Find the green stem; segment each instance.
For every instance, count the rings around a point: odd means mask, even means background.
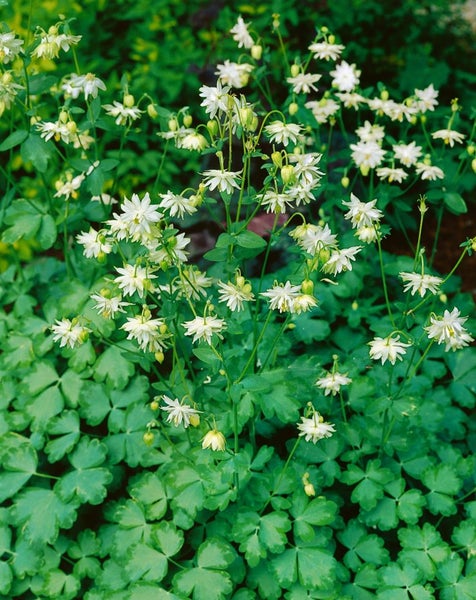
[[[263,514],[263,513],[271,501],[273,497],[277,494],[280,485],[286,472],[293,457],[300,443],[302,438],[298,437],[295,442],[293,447],[287,459],[279,476],[276,484],[268,499],[261,510],[259,515]]]

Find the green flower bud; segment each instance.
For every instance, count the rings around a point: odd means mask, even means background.
[[[133,107],[135,103],[135,99],[133,95],[129,94],[125,94],[124,97],[123,103],[125,107],[130,108],[132,108]]]
[[[261,59],[263,50],[261,45],[258,45],[256,44],[251,47],[251,54],[252,58],[258,61]]]
[[[285,185],[292,185],[296,180],[295,169],[293,165],[284,165],[281,169],[281,176],[282,180]]]
[[[191,115],[187,114],[188,115],[185,115],[183,119],[183,123],[186,128],[189,128],[191,125],[193,121],[193,119]]]
[[[288,108],[289,115],[292,116],[296,114],[299,108],[298,104],[294,102],[291,102]]]

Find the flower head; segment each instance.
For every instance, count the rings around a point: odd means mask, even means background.
[[[163,320],[151,318],[151,314],[148,308],[144,308],[141,314],[134,317],[128,317],[126,322],[120,328],[128,333],[127,339],[132,340],[136,340],[141,350],[145,351],[156,352],[166,347],[165,340],[171,335],[167,333],[167,328]]]
[[[115,123],[120,126],[124,126],[129,125],[134,121],[138,119],[143,111],[142,111],[136,106],[129,106],[124,103],[121,103],[115,100],[114,99],[113,104],[102,105],[107,114],[115,118]]]
[[[470,334],[469,335],[463,326],[468,317],[460,317],[460,311],[456,307],[451,311],[445,310],[443,316],[438,316],[433,313],[430,317],[430,325],[424,328],[427,332],[429,339],[433,339],[439,344],[445,343],[445,351],[452,350],[454,351],[467,345],[474,340]]]
[[[150,269],[137,265],[125,264],[124,267],[116,267],[116,270],[120,275],[113,280],[126,295],[133,295],[136,291],[142,299],[146,291],[152,291],[154,287],[150,279],[156,278],[156,275],[152,274]]]
[[[442,129],[432,133],[432,139],[443,139],[444,143],[453,147],[455,143],[462,143],[466,136],[463,134],[453,130],[449,129]]]
[[[87,339],[90,329],[80,324],[77,318],[71,320],[66,318],[60,320],[56,320],[55,324],[50,327],[53,332],[53,341],[60,341],[60,347],[68,346],[68,347],[73,348],[82,344]]]
[[[307,94],[312,90],[317,92],[317,89],[314,84],[321,79],[322,76],[318,74],[304,73],[300,73],[293,77],[288,77],[286,81],[293,86],[293,93],[298,94],[302,93]]]
[[[212,341],[212,336],[215,334],[222,339],[221,332],[225,327],[225,321],[212,315],[202,317],[198,316],[193,319],[182,324],[186,330],[185,335],[189,336],[193,336],[193,342],[202,341],[202,340],[211,345]]]
[[[17,38],[14,32],[8,31],[10,32],[0,33],[0,63],[7,64],[11,62],[23,51],[22,46],[24,44],[23,40]]]
[[[313,54],[315,59],[320,59],[328,61],[331,60],[337,60],[344,49],[344,46],[339,44],[333,44],[326,42],[313,42],[308,48]]]
[[[277,120],[265,126],[265,132],[269,137],[270,141],[282,144],[286,147],[291,142],[295,144],[302,139],[301,128],[299,125],[292,123],[287,124],[281,121]]]
[[[266,291],[261,293],[261,295],[267,297],[269,300],[270,309],[275,310],[277,309],[280,312],[295,312],[295,302],[300,293],[300,285],[291,285],[290,281],[286,281],[286,283],[282,284],[275,283],[273,287]]]
[[[239,48],[243,47],[249,50],[254,45],[254,41],[249,33],[248,28],[248,24],[246,24],[241,16],[239,16],[236,23],[229,32],[233,34],[233,39],[237,42]]]
[[[187,428],[190,424],[190,419],[193,415],[197,415],[200,411],[193,408],[189,405],[176,399],[172,399],[163,394],[162,399],[166,405],[159,408],[168,413],[167,418],[167,422],[172,423],[177,427],[183,423],[184,428]]]
[[[339,92],[352,92],[358,85],[361,72],[357,69],[355,64],[350,65],[345,61],[343,61],[336,66],[335,70],[331,71],[330,74],[333,78],[332,83],[333,86],[338,88]]]
[[[397,360],[403,360],[402,356],[406,354],[406,348],[410,346],[411,344],[400,342],[400,336],[393,337],[393,334],[385,338],[376,337],[369,343],[370,347],[369,353],[371,358],[375,360],[381,360],[382,365],[388,360],[393,366]]]
[[[118,312],[124,313],[125,311],[123,307],[131,305],[131,303],[122,301],[122,295],[115,296],[111,296],[109,290],[105,290],[97,294],[92,294],[90,298],[96,302],[94,308],[105,318],[114,318]]]
[[[324,395],[326,396],[330,394],[334,396],[340,391],[341,386],[346,385],[352,382],[352,379],[341,373],[335,371],[333,372],[329,372],[324,376],[318,379],[315,383],[316,386],[324,390]]]
[[[421,146],[417,146],[415,141],[410,142],[412,143],[406,144],[400,143],[392,146],[393,151],[396,159],[400,161],[403,165],[409,167],[416,164],[419,158],[422,154],[422,150]]]
[[[405,282],[404,291],[410,291],[413,296],[417,291],[422,298],[428,291],[433,294],[439,293],[438,292],[439,287],[443,280],[439,277],[421,273],[400,272],[399,275],[401,279]]]
[[[88,258],[96,257],[97,258],[110,253],[112,250],[112,245],[106,238],[103,231],[96,231],[91,227],[88,232],[82,232],[75,237],[78,243],[84,246],[83,254]]]
[[[350,201],[341,203],[349,208],[348,212],[345,214],[345,218],[351,220],[353,228],[358,228],[366,226],[368,227],[376,225],[380,220],[383,215],[382,211],[376,208],[377,199],[367,202],[360,201],[358,197],[351,192],[350,197]]]
[[[205,449],[210,448],[214,451],[221,451],[225,450],[226,440],[224,436],[220,431],[214,429],[207,432],[202,441],[202,448]]]
[[[322,267],[322,272],[329,274],[336,275],[344,271],[352,271],[352,261],[355,261],[356,254],[360,252],[363,247],[360,246],[346,248],[333,250],[329,258]]]
[[[334,424],[329,423],[324,421],[324,419],[319,412],[313,410],[311,417],[301,417],[301,422],[297,425],[299,432],[300,430],[299,436],[304,436],[306,441],[312,441],[314,444],[321,439],[331,437],[335,431]]]
[[[203,172],[204,179],[203,184],[212,192],[215,188],[220,192],[229,194],[233,193],[233,189],[240,189],[239,180],[240,182],[241,171],[236,172],[214,169]]]

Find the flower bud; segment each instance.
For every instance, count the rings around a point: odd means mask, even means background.
[[[263,50],[261,45],[256,44],[251,47],[251,54],[252,58],[258,61],[261,59],[262,55],[262,50]]]
[[[470,156],[473,156],[475,152],[476,148],[473,144],[472,144],[467,147],[467,151]]]
[[[314,284],[312,280],[307,279],[302,282],[301,286],[301,290],[303,294],[305,294],[312,295],[314,290]]]
[[[133,107],[135,103],[135,99],[133,95],[129,94],[125,94],[124,97],[123,103],[125,107],[130,108],[132,108]]]
[[[370,169],[368,165],[366,165],[362,164],[361,166],[360,164],[360,169],[361,173],[364,177],[368,175]]]
[[[299,75],[300,71],[301,70],[299,65],[294,63],[291,67],[291,75],[292,77],[296,77]]]
[[[64,124],[69,120],[69,117],[67,111],[62,110],[59,115],[59,121]]]
[[[154,399],[150,404],[150,406],[151,410],[156,411],[157,411],[159,407],[159,403],[157,399]]]
[[[282,180],[285,185],[292,185],[296,180],[295,169],[293,165],[284,165],[281,169],[281,176]]]
[[[281,168],[282,164],[282,156],[281,152],[276,151],[272,153],[271,156],[272,161],[276,168]]]
[[[350,184],[350,179],[346,176],[345,176],[341,178],[341,183],[342,187],[347,188]]]
[[[174,117],[170,119],[169,118],[168,125],[169,131],[173,132],[177,131],[178,127],[178,123],[176,118]]]
[[[188,114],[183,117],[183,123],[186,128],[189,128],[191,125],[193,121],[193,119],[191,115]]]
[[[152,446],[154,439],[154,434],[150,431],[148,431],[144,433],[143,438],[143,442],[144,442],[146,446]]]
[[[167,325],[164,323],[160,325],[159,330],[160,334],[163,335],[167,333],[168,329]]]
[[[245,277],[244,277],[241,275],[237,275],[236,278],[236,286],[241,289],[245,284],[246,282]]]
[[[191,414],[189,418],[190,424],[193,427],[198,427],[200,424],[200,415],[195,413],[196,414]]]
[[[298,104],[294,102],[291,102],[288,108],[289,115],[292,116],[296,114],[299,108]]]
[[[157,351],[154,356],[156,360],[159,364],[162,364],[165,358],[165,356],[163,352],[161,351]]]
[[[472,160],[471,165],[473,172],[475,172],[476,174],[476,158]]]
[[[310,483],[305,484],[304,487],[304,491],[307,496],[311,497],[316,495],[315,489],[312,483],[308,482]]]
[[[330,44],[334,44],[335,42],[335,36],[331,34],[331,35],[328,36],[327,41]]]
[[[157,118],[158,114],[158,113],[153,103],[150,103],[147,107],[147,112],[150,118],[154,119]]]
[[[386,101],[389,99],[389,94],[388,90],[385,89],[381,91],[380,96],[381,100]]]

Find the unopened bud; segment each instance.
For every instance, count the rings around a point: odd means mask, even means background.
[[[191,125],[193,121],[193,119],[191,115],[188,114],[183,117],[183,123],[186,128],[189,128]]]
[[[147,107],[147,112],[150,118],[154,119],[157,118],[158,114],[158,113],[153,103],[150,103]]]
[[[282,164],[282,156],[281,152],[276,151],[272,153],[271,156],[272,161],[276,168],[281,168]]]
[[[284,165],[281,169],[281,176],[282,180],[285,185],[292,185],[296,180],[295,169],[293,165]]]
[[[389,94],[388,90],[385,89],[381,91],[380,96],[381,100],[386,101],[389,99]]]
[[[197,413],[190,415],[189,419],[191,427],[198,427],[200,424],[200,418],[199,414],[195,414]]]
[[[475,146],[471,144],[467,147],[467,151],[470,156],[473,156],[475,152]]]
[[[327,41],[330,44],[334,44],[335,42],[335,36],[331,34],[331,35],[328,36]]]
[[[475,172],[476,174],[476,158],[472,160],[471,165],[473,172]]]
[[[125,94],[124,97],[123,103],[125,107],[130,108],[132,108],[133,107],[135,103],[135,99],[133,95],[129,94]]]
[[[307,279],[302,282],[301,286],[301,290],[303,294],[312,295],[314,290],[314,284],[312,280]]]
[[[156,411],[157,411],[159,407],[159,403],[157,399],[154,399],[150,404],[150,406],[151,410]]]
[[[165,356],[163,352],[161,351],[157,351],[154,356],[156,360],[159,364],[162,364],[165,358]]]
[[[370,169],[368,165],[366,165],[362,164],[361,166],[360,164],[360,170],[363,177],[364,175],[364,177],[368,175]]]
[[[144,442],[146,446],[152,446],[154,439],[154,434],[150,431],[148,431],[144,433],[143,438],[143,442]]]
[[[292,116],[296,114],[299,108],[298,104],[295,102],[291,102],[288,108],[289,115]]]
[[[350,181],[349,177],[345,176],[341,178],[341,183],[342,187],[346,188],[350,185]]]
[[[293,64],[291,67],[291,75],[292,77],[296,77],[299,75],[300,71],[301,70],[299,65],[297,64]]]
[[[176,118],[174,117],[170,119],[169,118],[168,125],[169,131],[175,132],[178,128],[178,123]]]
[[[256,44],[251,47],[251,54],[252,58],[258,61],[261,59],[263,50],[261,45],[258,45]]]
[[[64,124],[69,120],[69,117],[67,111],[62,110],[59,115],[59,121]]]

